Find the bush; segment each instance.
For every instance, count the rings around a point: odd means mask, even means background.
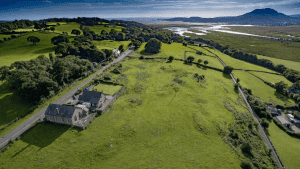
[[[111,74],[107,74],[105,75],[104,76],[104,80],[111,80],[112,79],[112,75]]]
[[[237,90],[238,90],[238,89],[240,86],[240,84],[236,83],[234,85],[234,89]]]
[[[193,56],[189,56],[187,59],[188,62],[191,63],[193,62],[195,58]]]
[[[250,160],[249,159],[245,159],[247,160],[242,161],[241,166],[242,169],[252,169],[253,167],[253,166]]]
[[[229,66],[225,66],[223,72],[227,74],[230,74],[232,72],[233,68],[234,67]]]
[[[236,81],[238,84],[240,81],[240,79],[238,77]]]
[[[140,56],[139,59],[142,60],[144,59],[144,56]]]
[[[251,151],[252,149],[251,145],[249,144],[251,143],[245,142],[244,142],[241,147],[241,149],[243,153],[248,153],[246,154],[252,155]]]
[[[205,66],[206,65],[209,63],[206,59],[204,62]]]
[[[263,118],[262,117],[261,124],[264,128],[268,128],[269,127],[269,123],[267,119]]]
[[[182,46],[187,46],[187,43],[185,42],[181,43],[184,45]]]
[[[198,59],[198,63],[201,63],[203,61],[200,59]]]
[[[173,61],[174,57],[173,56],[169,56],[168,60],[171,62]]]

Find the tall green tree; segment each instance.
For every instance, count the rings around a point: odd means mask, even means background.
[[[36,43],[40,42],[40,39],[37,37],[33,36],[29,36],[27,39],[27,41],[32,42],[34,46],[35,44],[36,46]]]

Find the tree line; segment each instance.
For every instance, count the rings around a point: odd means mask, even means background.
[[[10,87],[14,90],[26,101],[31,103],[36,104],[43,102],[48,98],[53,96],[60,91],[66,86],[71,83],[75,80],[79,78],[87,76],[96,70],[93,66],[91,62],[85,59],[80,59],[78,56],[70,55],[63,57],[55,57],[53,53],[49,53],[49,58],[43,55],[41,55],[36,58],[29,61],[18,61],[14,63],[9,66],[4,66],[0,68],[0,80],[5,80],[9,83]]]

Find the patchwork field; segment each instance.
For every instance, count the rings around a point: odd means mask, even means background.
[[[266,59],[270,60],[276,65],[281,64],[287,67],[287,68],[295,70],[300,71],[300,62],[289,61],[287,60],[279,59],[266,56],[258,55],[256,56],[260,59]]]
[[[66,25],[68,23],[65,22],[47,22],[47,25],[52,26],[56,26],[57,24],[58,23],[61,25]]]
[[[115,29],[118,33],[121,32],[122,32],[122,28],[124,27],[120,26],[115,26],[109,25],[106,27],[103,26],[105,25],[95,25],[93,26],[87,26],[89,27],[91,31],[93,31],[97,34],[99,35],[103,29],[104,30],[108,33],[112,30],[110,29]]]
[[[157,54],[148,54],[144,52],[144,48],[146,44],[147,43],[143,43],[141,46],[135,53],[131,54],[131,56],[140,57],[140,56],[149,57],[163,57],[167,58],[170,56],[174,56],[174,58],[180,59],[184,59],[184,55],[185,51],[189,51],[190,52],[186,52],[186,57],[191,56],[192,56],[196,59],[193,61],[197,62],[199,58],[200,59],[202,60],[202,65],[205,60],[206,60],[210,63],[207,65],[218,68],[223,69],[223,67],[222,65],[217,58],[213,57],[213,55],[200,47],[187,45],[189,46],[187,47],[184,46],[180,43],[174,43],[170,44],[162,43],[161,51]],[[197,51],[200,51],[207,55],[200,55],[196,54]],[[208,55],[210,56],[205,56]]]
[[[285,166],[288,169],[294,169],[299,168],[300,164],[299,158],[300,146],[300,139],[294,138],[290,136],[283,131],[272,122],[269,127],[268,130],[269,136],[274,146],[275,146],[276,150]]]
[[[247,53],[251,53],[268,56],[274,58],[292,61],[300,62],[300,58],[298,54],[300,51],[300,43],[287,41],[272,40],[272,39],[254,37],[242,35],[238,35],[226,33],[218,32],[210,32],[212,33],[207,33],[207,35],[197,35],[189,33],[185,33],[184,35],[200,38],[207,40],[212,40],[222,45],[223,46],[229,45],[229,46]]]
[[[80,36],[81,35],[83,34],[82,30],[80,30],[80,24],[79,24],[75,22],[71,22],[71,23],[63,25],[57,26],[55,26],[55,30],[54,32],[62,34],[63,32],[67,32],[69,36],[75,36],[77,35],[72,35],[71,33],[73,29],[75,29],[79,30],[81,32]]]
[[[19,37],[15,38],[0,44],[0,67],[5,65],[9,65],[17,61],[27,61],[36,57],[42,54],[48,56],[49,52],[54,52],[55,50],[55,45],[51,44],[51,38],[52,38],[59,35],[54,33],[36,32],[31,32]],[[26,41],[29,36],[35,36],[39,38],[40,42],[35,45],[34,45],[30,42]],[[69,38],[70,41],[72,41],[72,38]]]
[[[128,43],[129,45],[130,41],[120,41],[104,40],[98,41],[94,40],[93,43],[98,49],[107,49],[112,50],[116,48],[117,50],[119,46],[123,44],[126,51],[128,48]]]
[[[123,87],[119,85],[114,85],[102,84],[103,83],[99,84],[91,89],[91,90],[95,90],[99,92],[103,92],[105,94],[109,95],[113,95],[117,92]]]
[[[62,167],[75,168],[94,168],[98,166],[105,168],[136,168],[158,167],[165,168],[196,168],[200,166],[206,168],[240,168],[240,160],[233,150],[222,139],[218,134],[217,125],[224,129],[234,122],[233,114],[223,106],[225,100],[229,102],[240,111],[247,111],[232,88],[233,82],[223,76],[220,72],[198,68],[195,65],[191,66],[175,61],[171,63],[152,61],[146,62],[135,59],[122,62],[125,77],[123,82],[127,87],[127,92],[117,100],[110,109],[94,120],[86,130],[82,131],[59,124],[41,123],[28,132],[1,156],[0,166],[17,168],[26,166],[25,168],[35,168],[45,166],[52,168]],[[192,73],[204,74],[207,79],[203,82],[197,82]],[[174,81],[175,76],[185,75],[179,78],[184,83],[180,84]],[[163,65],[166,69],[162,70]]]

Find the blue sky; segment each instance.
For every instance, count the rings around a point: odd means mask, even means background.
[[[0,20],[9,20],[22,19],[37,20],[47,18],[55,18],[65,17],[69,18],[80,17],[118,18],[128,18],[151,17],[189,17],[193,16],[204,17],[235,16],[249,12],[255,9],[268,8],[272,8],[280,12],[288,15],[295,14],[300,14],[300,5],[299,0],[285,0],[281,1],[277,0],[238,0],[188,0],[184,1],[176,0],[70,0],[66,1],[50,0],[29,0],[25,1],[7,0],[2,0],[0,11]]]

